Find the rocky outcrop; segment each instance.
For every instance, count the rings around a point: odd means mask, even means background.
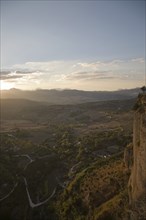
[[[131,218],[132,220],[136,220],[141,219],[142,220],[146,219],[146,94],[139,94],[137,102],[134,108],[135,112],[134,115],[133,136],[133,165],[131,171],[131,175],[129,181],[129,200],[131,208]]]
[[[130,171],[133,163],[133,144],[131,143],[128,145],[127,146],[124,151],[124,163],[127,170]]]

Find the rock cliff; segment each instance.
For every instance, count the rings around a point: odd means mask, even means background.
[[[141,219],[142,220],[146,219],[146,94],[140,94],[138,97],[136,104],[134,108],[135,112],[134,113],[133,136],[133,163],[131,171],[131,175],[129,181],[129,200],[131,208],[131,219],[133,220],[137,220]]]

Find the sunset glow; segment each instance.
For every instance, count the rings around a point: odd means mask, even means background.
[[[2,80],[0,80],[0,90],[8,90],[14,87],[15,87],[14,83],[5,82]]]
[[[144,1],[18,1],[1,1],[1,18],[2,22],[1,29],[1,89],[9,89],[13,87],[24,90],[30,90],[39,88],[43,89],[64,88],[84,90],[117,90],[123,88],[135,88],[144,84],[145,64],[145,5]]]

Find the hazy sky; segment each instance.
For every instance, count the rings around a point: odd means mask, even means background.
[[[9,88],[13,87],[25,89],[46,88],[71,88],[87,90],[113,90],[123,88],[131,88],[140,86],[144,84],[145,60],[145,1],[141,0],[119,1],[121,0],[74,1],[20,1],[5,1],[1,1],[1,88]]]

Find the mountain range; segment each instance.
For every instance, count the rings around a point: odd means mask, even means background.
[[[39,102],[46,102],[49,104],[76,104],[90,102],[102,101],[115,100],[120,100],[131,99],[136,98],[141,89],[137,88],[131,89],[126,89],[115,91],[92,91],[72,90],[68,89],[62,90],[53,89],[49,90],[45,89],[29,90],[21,90],[13,88],[14,89],[6,90],[1,90],[1,99],[24,99],[31,100]]]

